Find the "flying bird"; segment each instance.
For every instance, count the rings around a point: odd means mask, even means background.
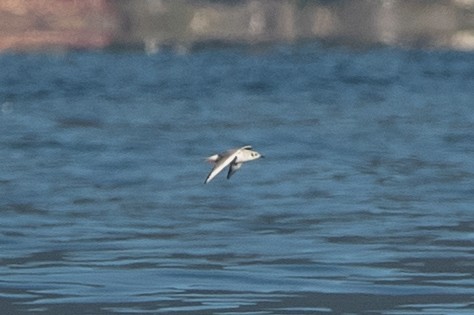
[[[255,160],[263,157],[259,152],[253,151],[251,146],[247,145],[240,148],[234,149],[229,150],[224,153],[212,155],[205,160],[215,165],[204,182],[205,185],[212,180],[216,176],[225,168],[229,165],[229,169],[227,175],[227,180],[241,167],[244,162]]]

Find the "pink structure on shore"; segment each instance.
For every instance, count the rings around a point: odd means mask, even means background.
[[[15,51],[22,50],[36,50],[40,49],[55,50],[89,48],[103,48],[111,43],[114,24],[116,20],[113,8],[107,0],[47,0],[1,0],[0,5],[0,51],[11,50]]]

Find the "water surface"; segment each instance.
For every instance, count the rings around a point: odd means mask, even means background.
[[[237,49],[204,50],[185,55],[164,52],[149,56],[138,53],[80,52],[61,55],[0,55],[0,192],[0,308],[9,314],[178,314],[471,314],[474,308],[474,85],[474,53],[381,49],[358,51],[306,45],[257,51]],[[206,156],[249,143],[267,158],[245,164],[228,182],[222,173],[207,185],[202,184],[211,167],[203,161]]]

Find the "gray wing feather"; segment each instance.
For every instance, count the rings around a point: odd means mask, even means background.
[[[216,163],[214,167],[208,175],[204,183],[206,184],[210,181],[222,171],[222,170],[236,159],[236,155],[235,157],[237,151],[235,151],[235,152],[227,156],[223,157]]]

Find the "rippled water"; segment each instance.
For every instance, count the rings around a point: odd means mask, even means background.
[[[474,297],[474,53],[379,49],[360,51],[306,45],[265,50],[215,49],[180,55],[165,52],[150,56],[135,53],[73,53],[62,55],[0,55],[0,193],[0,308],[4,314],[326,314],[332,313],[411,314],[473,314]],[[203,161],[206,156],[249,143],[267,158],[245,164],[229,181],[222,173],[207,185],[202,184],[211,167]]]

